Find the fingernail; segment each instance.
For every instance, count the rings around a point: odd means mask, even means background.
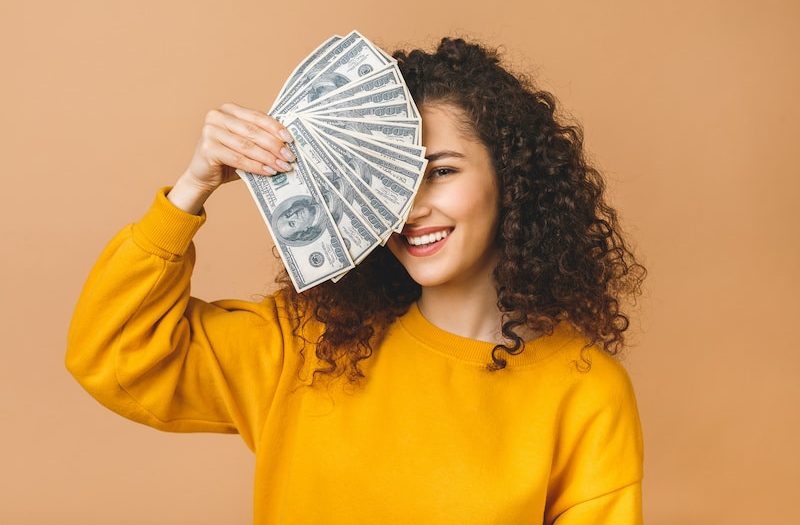
[[[293,142],[293,138],[289,132],[285,129],[281,129],[278,133],[281,138],[286,142]]]
[[[276,159],[276,163],[279,167],[285,171],[287,171],[291,170],[291,166],[286,162],[280,159]]]
[[[265,165],[264,164],[263,168],[265,172],[271,175],[276,175],[277,173],[277,171],[273,168],[269,166]]]
[[[282,147],[280,151],[281,154],[287,161],[292,162],[296,159],[292,152],[287,148],[286,147]]]

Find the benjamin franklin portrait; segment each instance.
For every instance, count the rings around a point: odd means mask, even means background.
[[[288,199],[280,204],[276,209],[272,219],[273,230],[280,241],[292,246],[302,246],[312,242],[321,236],[324,226],[325,214],[318,203],[314,202],[310,196],[301,195]]]

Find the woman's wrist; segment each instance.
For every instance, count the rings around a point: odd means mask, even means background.
[[[192,181],[187,174],[183,174],[178,180],[166,196],[169,201],[181,210],[194,215],[198,215],[203,205],[213,191],[199,186]]]

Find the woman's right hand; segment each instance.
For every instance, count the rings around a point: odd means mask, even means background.
[[[201,136],[189,166],[166,196],[177,207],[189,213],[198,214],[207,198],[221,185],[239,178],[234,170],[239,169],[258,175],[271,175],[291,170],[290,162],[296,160],[285,143],[293,140],[288,131],[280,122],[267,114],[231,103],[225,103],[217,109],[212,110],[207,113]]]
[[[207,113],[201,135],[189,166],[184,174],[196,187],[210,193],[223,184],[240,178],[234,171],[238,168],[258,175],[273,175],[279,172],[291,171],[289,163],[296,160],[285,143],[293,141],[291,135],[279,121],[265,113],[243,107],[233,103],[226,103]]]

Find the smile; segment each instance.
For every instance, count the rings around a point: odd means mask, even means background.
[[[410,236],[406,235],[404,236],[408,244],[415,246],[425,245],[437,242],[447,237],[449,233],[449,230],[441,230],[441,231],[430,233],[425,235],[417,236]]]
[[[415,257],[424,257],[432,255],[436,253],[442,249],[454,228],[443,228],[441,229],[432,231],[426,228],[427,232],[421,235],[401,235],[405,242],[403,243],[408,253]]]

